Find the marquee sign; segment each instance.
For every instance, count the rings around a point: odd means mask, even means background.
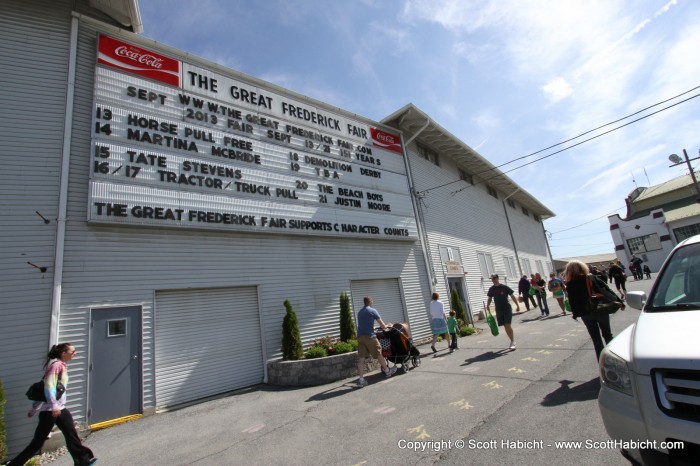
[[[298,101],[280,93],[105,36],[100,36],[95,81],[95,107],[88,221],[93,222],[232,230],[236,231],[413,240],[418,238],[399,136],[344,115]]]

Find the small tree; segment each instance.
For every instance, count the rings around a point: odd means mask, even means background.
[[[454,287],[451,292],[451,297],[450,301],[452,310],[454,310],[456,314],[457,319],[462,321],[466,326],[469,322],[466,318],[465,311],[457,290]]]
[[[283,336],[282,340],[283,360],[297,360],[303,358],[303,350],[297,318],[291,304],[288,300],[284,300],[284,305],[286,309],[286,314],[283,321]]]
[[[344,291],[340,295],[340,340],[346,342],[356,338],[356,331],[351,309],[350,304],[350,300],[348,296]]]

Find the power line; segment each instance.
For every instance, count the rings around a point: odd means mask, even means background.
[[[535,163],[565,151],[620,129],[664,111],[700,96],[700,93],[693,96],[644,116],[609,130],[602,133],[566,147],[562,149],[511,169],[503,172],[499,175],[494,176],[483,180],[482,183],[498,177],[505,174]],[[513,161],[494,167],[480,173],[485,173],[496,169],[501,166],[511,163]],[[452,193],[453,195],[470,187],[469,185]],[[479,183],[474,183],[473,186]],[[427,189],[422,192],[428,191]]]
[[[622,206],[607,214],[605,214],[592,220],[583,223],[566,229],[555,232],[552,232],[552,234],[556,234],[574,229],[575,229],[593,222],[603,218],[605,218],[615,213],[626,206]]]
[[[605,124],[548,147],[514,159],[489,169],[473,174],[478,176],[484,173],[487,173],[501,167],[532,156],[574,140],[579,138],[585,135],[619,122],[650,109],[663,104],[700,88],[700,85],[668,99],[664,100],[621,118]],[[596,136],[575,144],[553,153],[512,169],[502,173],[509,173],[509,172],[536,162],[569,149],[626,126],[668,109],[692,99],[700,96],[700,93],[689,98],[633,121]],[[456,183],[463,180],[459,179],[441,185],[425,189],[416,194],[426,193],[436,189]],[[468,186],[452,193],[453,195],[470,186]],[[480,184],[480,181],[471,185]],[[481,182],[489,181],[488,179]]]

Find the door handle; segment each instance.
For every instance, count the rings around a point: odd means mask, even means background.
[[[138,355],[133,355],[131,358],[131,359],[136,360],[138,359]]]

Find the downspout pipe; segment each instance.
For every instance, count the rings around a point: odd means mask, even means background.
[[[71,27],[68,76],[65,110],[61,165],[61,171],[58,204],[57,228],[55,245],[53,285],[50,324],[49,347],[58,343],[62,287],[64,253],[69,179],[74,103],[76,67],[77,57],[78,29],[79,21],[74,16],[71,21]]]
[[[411,201],[415,212],[417,216],[417,226],[422,252],[424,259],[427,274],[433,289],[437,282],[427,251],[427,238],[423,222],[422,210],[416,200],[414,184],[408,154],[408,145],[422,132],[429,126],[431,120],[427,119],[424,125],[406,141],[403,140],[403,134],[400,132],[404,154],[404,160],[409,186],[409,191],[411,194]]]
[[[519,273],[518,279],[523,275],[522,268],[519,257],[514,237],[507,209],[506,202],[508,199],[520,191],[520,187],[504,198],[502,202],[509,232],[513,246],[513,248],[518,266]]]

